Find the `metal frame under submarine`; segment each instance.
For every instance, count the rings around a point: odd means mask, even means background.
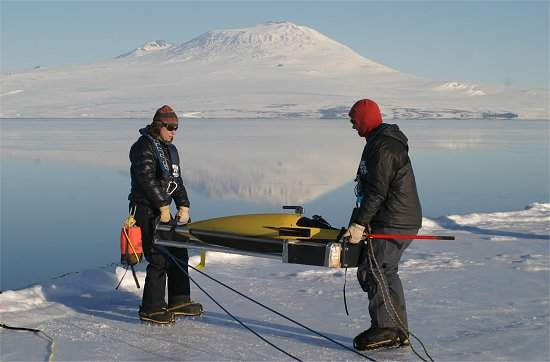
[[[283,206],[283,209],[295,210],[295,213],[279,213],[238,215],[209,219],[190,223],[183,226],[179,226],[172,224],[158,224],[155,231],[154,244],[171,247],[195,249],[254,256],[266,258],[279,259],[284,263],[311,265],[333,268],[354,267],[358,266],[362,244],[353,244],[340,240],[346,228],[334,228],[320,216],[315,215],[311,218],[305,217],[301,206]],[[454,236],[406,235],[365,234],[365,239],[384,238],[430,239],[449,240],[454,240]]]

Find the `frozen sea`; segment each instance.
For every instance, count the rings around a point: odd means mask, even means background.
[[[140,325],[135,316],[141,295],[128,277],[121,292],[112,291],[123,270],[117,267],[119,227],[128,207],[129,173],[128,150],[145,120],[117,119],[1,119],[1,274],[0,321],[47,330],[56,337],[58,360],[283,360],[287,358],[240,328],[195,288],[194,297],[204,302],[207,313],[202,317],[177,323],[173,328],[157,329]],[[401,270],[407,296],[411,329],[423,339],[436,360],[549,360],[549,336],[550,270],[549,121],[472,120],[402,120],[397,122],[407,135],[425,217],[423,233],[456,234],[456,242],[416,241],[405,253]],[[277,211],[284,204],[303,204],[307,215],[321,214],[335,227],[345,226],[354,203],[352,179],[364,144],[346,120],[223,120],[185,119],[175,142],[180,150],[194,220],[233,214]],[[212,253],[207,259],[207,272],[348,345],[354,335],[369,327],[365,296],[355,282],[353,270],[348,275],[350,318],[343,311],[341,289],[344,277],[342,271],[281,264],[273,261]],[[212,284],[208,289],[251,325],[305,360],[349,360],[358,357],[251,308]],[[44,360],[47,355],[47,342],[2,331],[2,360]],[[409,351],[374,352],[376,360],[411,360],[416,357]],[[144,281],[143,263],[137,275]],[[126,330],[138,331],[136,336],[127,336]],[[203,342],[217,341],[207,349]]]

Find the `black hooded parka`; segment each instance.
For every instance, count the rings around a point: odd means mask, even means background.
[[[357,192],[361,200],[359,209],[354,215],[352,222],[366,226],[369,225],[374,228],[420,229],[422,221],[422,213],[414,175],[410,159],[408,155],[408,139],[401,131],[397,125],[383,123],[372,132],[367,138],[367,142],[363,151],[357,175]]]

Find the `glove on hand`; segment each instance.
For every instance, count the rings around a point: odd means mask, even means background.
[[[188,223],[190,218],[189,213],[189,208],[184,206],[180,206],[178,209],[177,218],[178,224],[179,224],[183,225]]]
[[[365,227],[359,224],[353,223],[350,226],[343,235],[341,239],[347,239],[346,241],[351,243],[352,244],[356,244],[360,242],[362,240],[364,231],[365,231]]]
[[[167,205],[165,206],[160,207],[160,222],[162,223],[166,223],[170,222],[171,216],[170,211],[170,207]]]

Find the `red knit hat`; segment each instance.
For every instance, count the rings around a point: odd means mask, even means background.
[[[369,99],[363,99],[356,102],[350,110],[349,115],[354,122],[355,126],[360,136],[366,137],[383,122],[379,107],[375,102]]]
[[[157,110],[154,116],[153,121],[154,122],[156,121],[168,123],[176,123],[178,122],[178,118],[176,114],[173,109],[169,106],[167,105],[163,105],[162,107]]]

